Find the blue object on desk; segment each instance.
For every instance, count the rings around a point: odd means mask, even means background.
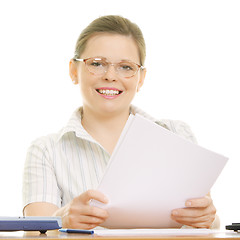
[[[93,230],[89,230],[77,229],[59,229],[60,232],[71,233],[75,233],[90,234],[94,234],[94,231]]]
[[[0,231],[39,231],[44,234],[47,230],[51,230],[58,229],[62,227],[62,224],[61,217],[35,217],[29,216],[31,217],[0,217]]]

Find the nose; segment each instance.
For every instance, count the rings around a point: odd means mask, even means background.
[[[114,64],[109,64],[109,65],[104,75],[103,76],[104,80],[112,81],[116,81],[117,79],[117,73],[115,69]]]

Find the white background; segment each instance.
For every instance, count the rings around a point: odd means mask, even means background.
[[[240,1],[203,0],[199,1],[189,0],[165,1],[113,0],[89,1],[73,0],[63,1],[59,0],[37,1],[13,1],[9,0],[0,2],[0,108],[1,117],[0,132],[1,150],[0,185],[1,189],[0,208],[0,215],[11,216],[21,215],[21,191],[22,171],[27,149],[31,141],[42,135],[57,131],[64,126],[72,113],[81,103],[81,98],[78,87],[72,84],[68,74],[68,62],[73,55],[75,43],[82,29],[96,17],[108,14],[119,14],[138,24],[144,33],[147,46],[147,74],[145,84],[134,100],[134,104],[138,106],[156,118],[166,118],[183,120],[190,125],[197,138],[200,145],[220,153],[231,158],[212,189],[212,195],[220,217],[222,221],[222,228],[226,224],[240,221],[240,198],[239,194],[240,174],[240,155],[239,151],[240,119],[239,109],[240,99],[239,91],[240,69]]]

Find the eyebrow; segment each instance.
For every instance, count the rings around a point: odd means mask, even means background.
[[[87,57],[90,58],[99,58],[108,60],[108,58],[103,56],[94,56],[92,57]],[[122,59],[119,61],[126,61],[135,62],[133,60],[127,59]]]
[[[117,62],[113,62],[109,61],[106,57],[100,56],[96,56],[92,57],[87,57],[89,58],[93,58],[97,60],[103,59],[107,61],[107,62],[114,63],[127,62],[131,62],[141,66],[141,64],[136,62],[132,60],[127,59],[123,59]]]

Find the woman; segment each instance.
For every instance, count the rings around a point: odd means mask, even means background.
[[[89,229],[96,227],[107,219],[108,215],[106,210],[90,206],[89,201],[94,199],[104,203],[109,202],[102,193],[95,190],[106,168],[107,164],[130,113],[138,113],[152,120],[154,119],[130,104],[143,84],[147,70],[143,67],[145,58],[145,44],[140,28],[127,19],[117,16],[104,16],[93,21],[81,34],[77,42],[74,58],[70,60],[70,76],[74,84],[79,85],[83,101],[83,106],[75,111],[68,124],[58,133],[37,139],[30,147],[27,156],[24,172],[23,195],[25,216],[62,216],[63,227]],[[216,210],[209,195],[203,198],[188,200],[184,209],[176,209],[172,211],[172,219],[182,224],[194,227],[211,227],[215,218]],[[194,142],[194,137],[186,124],[175,121],[156,121],[157,123],[174,132],[181,135],[189,140]]]

